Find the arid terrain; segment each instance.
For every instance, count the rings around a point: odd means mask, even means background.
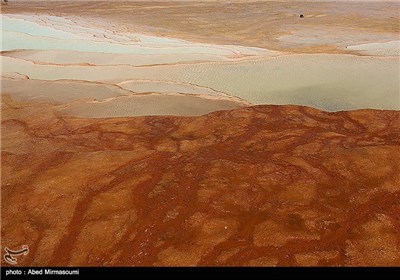
[[[17,266],[400,266],[400,2],[206,1],[11,1],[2,5],[1,102],[1,247],[17,250],[29,245],[29,254],[18,256]],[[2,266],[10,266],[2,257]]]
[[[329,52],[350,53],[342,48],[346,43],[363,42],[367,40],[373,41],[377,38],[385,41],[389,35],[399,39],[400,26],[399,19],[399,3],[394,1],[389,2],[381,1],[372,2],[330,1],[326,2],[304,1],[161,1],[94,1],[90,2],[80,1],[60,1],[55,5],[50,5],[46,2],[24,1],[13,3],[2,8],[5,13],[24,13],[47,14],[62,16],[79,16],[85,18],[104,19],[103,23],[110,30],[119,31],[123,28],[130,31],[138,31],[170,37],[185,39],[190,41],[219,44],[243,45],[268,49],[304,53]],[[299,35],[303,41],[291,44],[290,39]],[[304,15],[303,19],[299,18],[300,13]],[[318,40],[314,41],[316,35],[318,35]]]

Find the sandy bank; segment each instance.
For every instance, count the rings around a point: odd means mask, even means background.
[[[355,50],[359,52],[367,55],[382,56],[400,56],[400,41],[388,41],[390,42],[380,43],[370,43],[358,45],[350,46],[346,47],[351,50]]]
[[[139,116],[162,115],[187,116],[197,116],[206,114],[211,112],[245,107],[245,105],[233,101],[203,98],[198,96],[182,95],[152,94],[132,96],[122,96],[101,102],[77,102],[64,107],[57,109],[58,114],[83,118],[102,118],[125,117]]]

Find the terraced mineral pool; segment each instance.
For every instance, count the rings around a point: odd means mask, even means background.
[[[364,57],[348,55],[317,55],[289,55],[234,62],[207,62],[203,63],[159,65],[136,67],[132,65],[105,65],[99,66],[71,65],[44,65],[6,56],[2,57],[2,72],[7,73],[20,73],[33,79],[46,80],[58,80],[67,79],[85,81],[109,81],[109,83],[119,83],[132,80],[149,80],[148,84],[126,84],[131,88],[140,92],[146,91],[167,92],[185,92],[201,88],[200,93],[204,93],[204,88],[211,92],[223,93],[241,98],[255,104],[292,104],[305,105],[331,111],[368,108],[381,109],[400,109],[400,80],[399,57]],[[156,55],[161,56],[210,54],[228,56],[238,51],[246,53],[258,53],[259,49],[236,46],[203,45],[177,40],[175,46],[170,42],[146,39],[140,44],[134,41],[129,44],[120,43],[119,39],[114,42],[86,38],[64,37],[64,31],[52,30],[39,24],[33,24],[25,30],[26,22],[16,22],[12,21],[2,27],[3,33],[3,50],[28,48],[48,50],[55,49],[96,52],[125,53],[140,55]],[[90,61],[95,65],[97,61]],[[60,24],[57,20],[54,24]]]
[[[368,57],[360,57],[348,55],[291,55],[259,60],[234,63],[207,63],[183,65],[169,65],[146,67],[120,66],[99,66],[95,67],[73,66],[54,67],[47,65],[38,65],[12,58],[3,57],[3,68],[5,72],[20,72],[27,75],[33,79],[54,80],[61,79],[87,80],[91,81],[112,80],[120,81],[137,79],[169,82],[168,92],[173,91],[173,83],[177,82],[176,91],[179,92],[182,83],[196,85],[242,98],[254,104],[292,104],[305,105],[330,111],[370,108],[379,109],[400,109],[399,58]]]

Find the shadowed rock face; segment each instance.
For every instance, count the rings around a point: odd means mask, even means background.
[[[21,104],[4,97],[2,108],[2,247],[19,248],[24,244],[29,245],[29,255],[18,257],[18,265],[94,265],[119,266],[238,265],[249,266],[300,265],[400,265],[400,112],[367,110],[348,112],[328,113],[301,106],[259,106],[220,112],[198,117],[148,117],[101,119],[83,119],[55,116],[49,104]]]

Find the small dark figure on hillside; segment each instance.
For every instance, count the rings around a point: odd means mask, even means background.
[[[302,14],[301,13],[300,18],[304,18],[304,15]]]

